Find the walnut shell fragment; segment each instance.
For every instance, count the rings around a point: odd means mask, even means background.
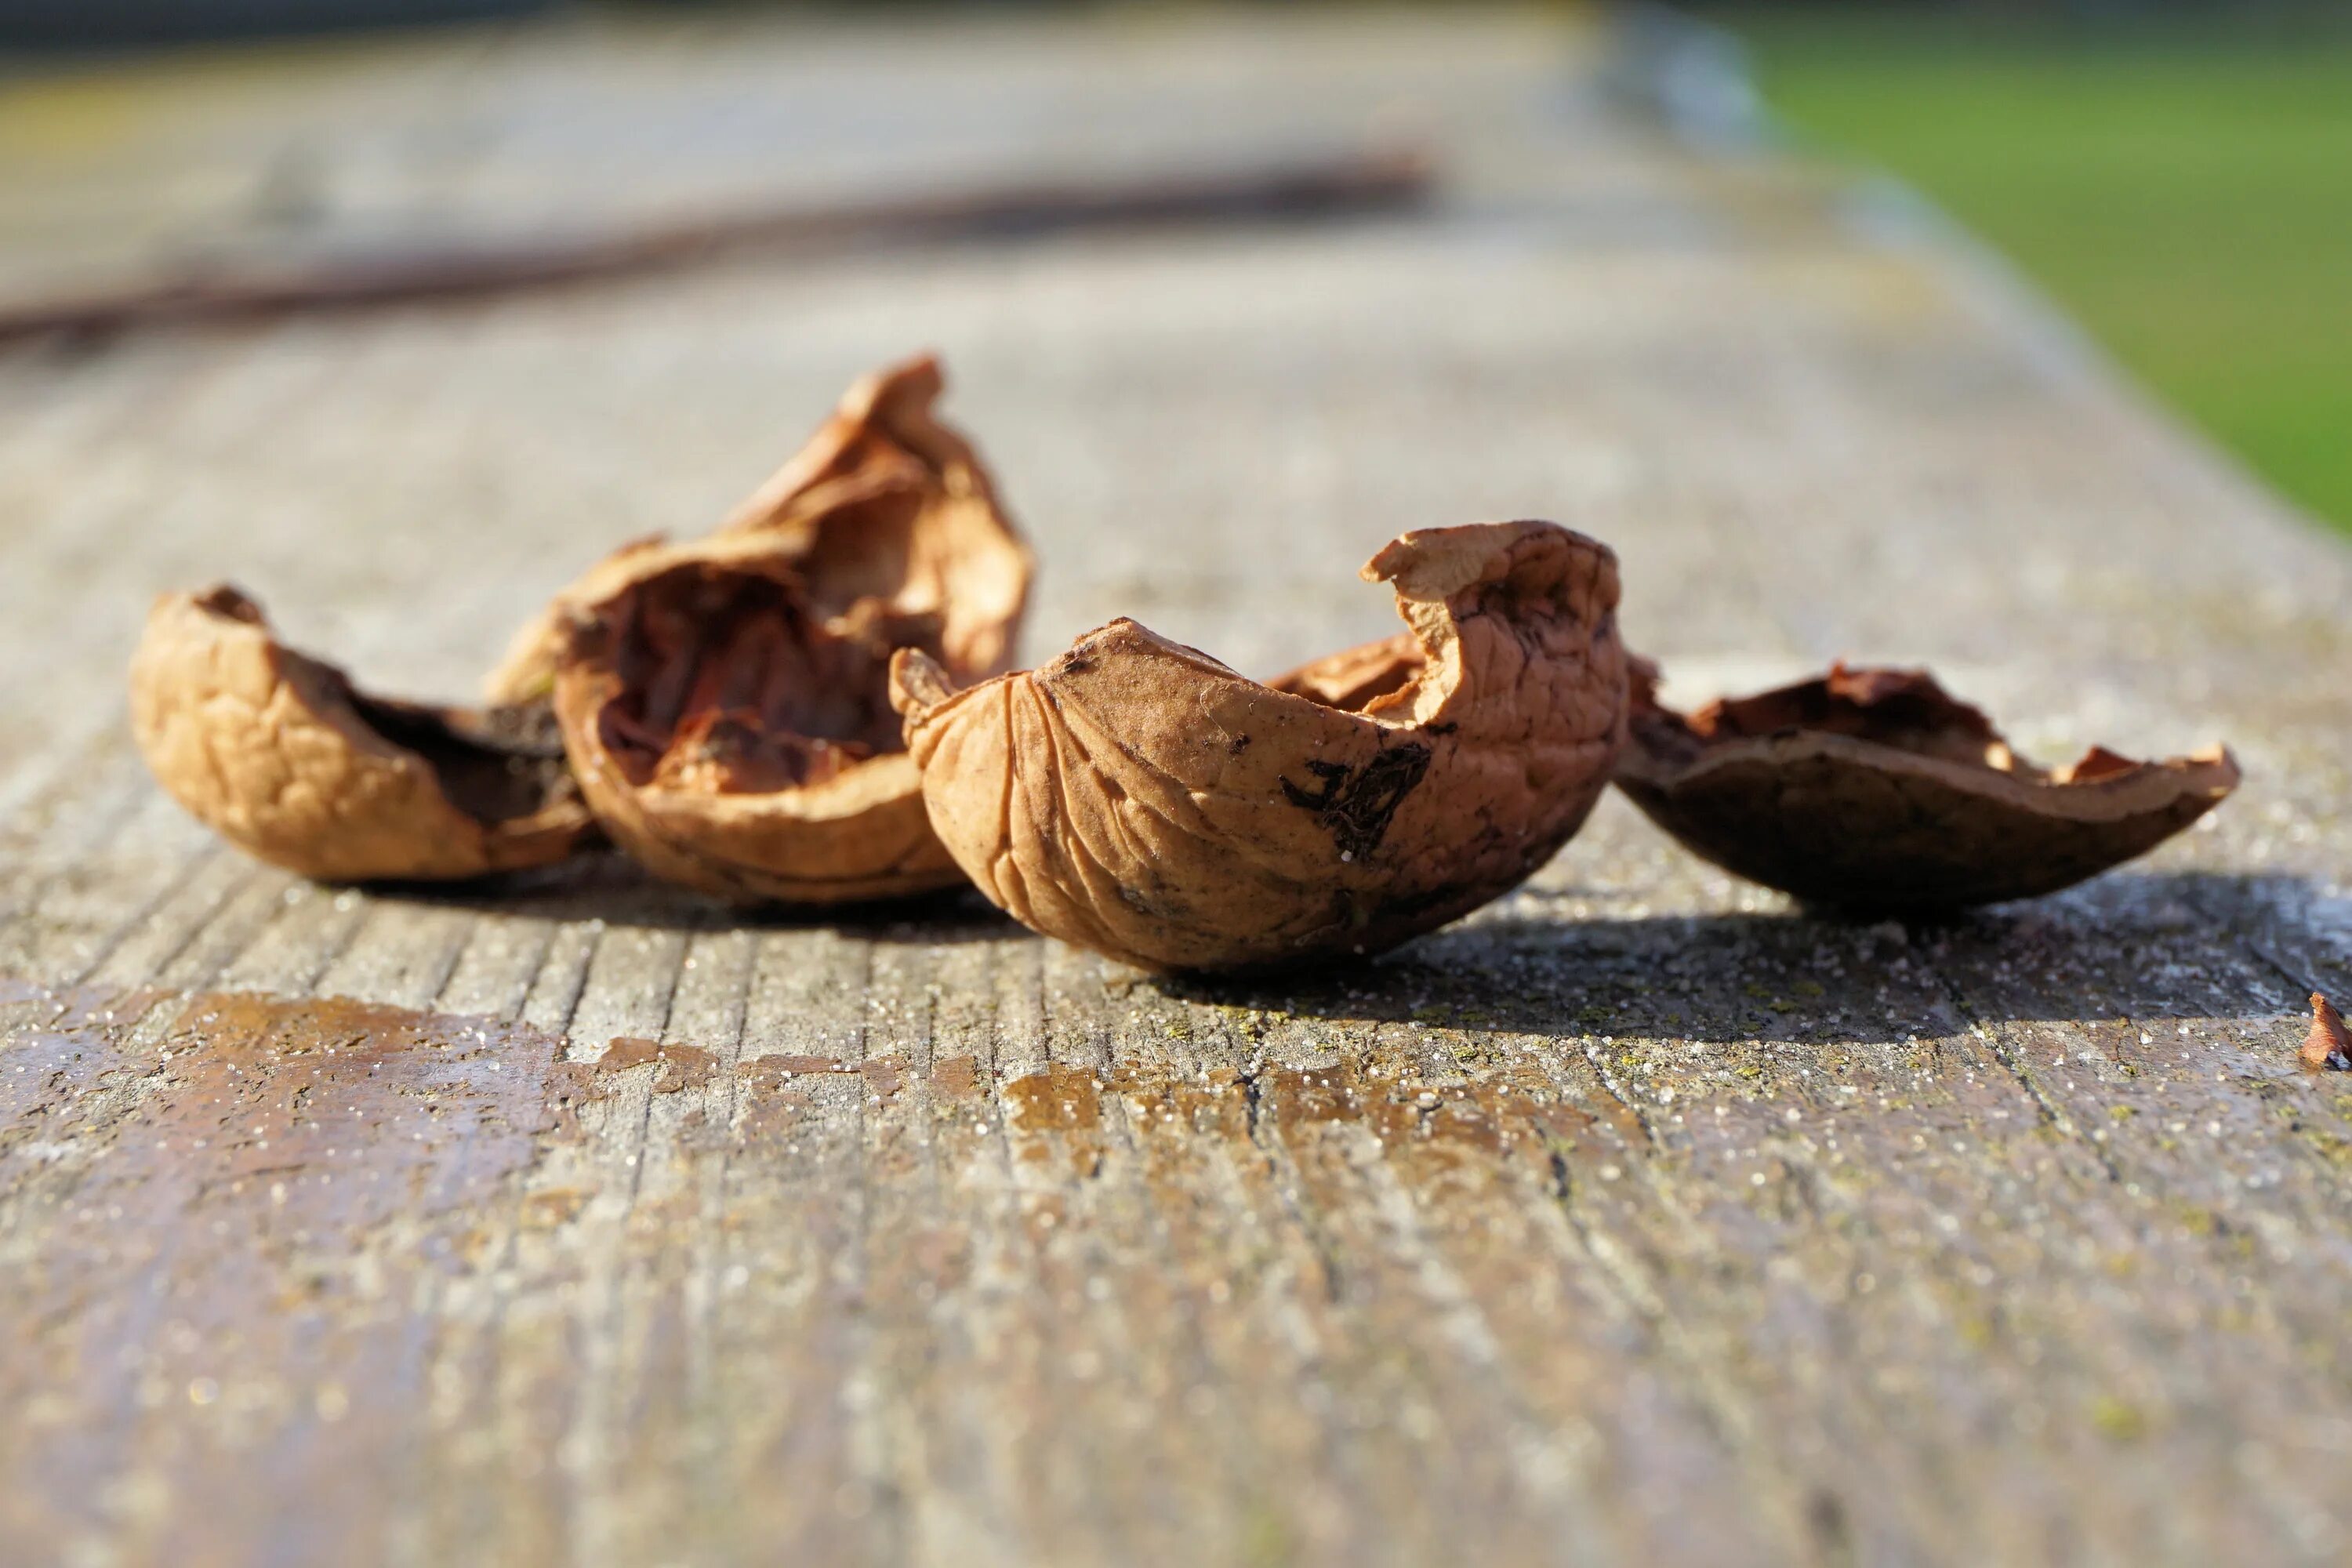
[[[2142,763],[2095,746],[2074,763],[2050,771],[2015,754],[1982,712],[1952,698],[1926,672],[1835,667],[1825,676],[1742,699],[1718,700],[1685,716],[1654,700],[1654,671],[1637,660],[1631,734],[1615,781],[1648,816],[1699,856],[1738,875],[1816,903],[1876,913],[1932,912],[2053,892],[2144,853],[2194,822],[2236,788],[2241,773],[2226,749],[2217,747],[2185,757]]]
[[[1615,618],[1619,587],[1615,556],[1602,544],[1547,522],[1510,522],[1409,532],[1377,553],[1362,575],[1391,584],[1410,635],[1334,656],[1267,686],[1122,618],[1085,636],[1051,665],[960,690],[932,659],[903,653],[893,663],[893,689],[938,835],[986,896],[1034,929],[1152,971],[1234,971],[1381,951],[1451,921],[1513,888],[1546,862],[1580,826],[1601,792],[1624,733],[1626,683]]]
[[[521,643],[503,683],[528,689],[546,665],[567,750],[591,805],[612,838],[655,874],[733,900],[826,903],[909,895],[961,883],[962,875],[931,830],[887,686],[890,655],[916,647],[967,680],[992,675],[1008,662],[1027,592],[1031,561],[970,446],[929,416],[941,381],[935,363],[923,359],[861,382],[814,441],[711,538],[682,544],[636,543],[608,559],[560,600],[551,641]]]
[[[2340,1015],[2326,994],[2314,991],[2309,997],[2314,1017],[2298,1056],[2303,1065],[2315,1070],[2352,1070],[2352,1032],[2348,1032]]]
[[[1003,512],[988,473],[969,442],[931,413],[945,382],[936,357],[921,355],[860,378],[804,447],[734,510],[712,539],[761,539],[775,559],[792,563],[811,603],[824,614],[839,614],[862,598],[880,598],[900,613],[940,616],[940,647],[951,665],[981,674],[994,674],[1009,664],[1034,566],[1026,546]],[[487,686],[490,701],[508,703],[545,697],[551,689],[568,618],[667,566],[670,546],[656,537],[632,542],[599,563],[520,629]]]
[[[341,671],[277,642],[258,605],[233,587],[218,586],[200,595],[167,594],[155,602],[131,669],[131,710],[135,738],[154,776],[182,806],[224,837],[260,859],[321,880],[454,879],[551,864],[577,849],[594,831],[545,706],[474,710],[436,708],[377,699],[356,690]]]

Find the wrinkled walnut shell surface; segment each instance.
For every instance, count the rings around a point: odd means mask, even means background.
[[[960,883],[962,875],[932,832],[887,688],[889,655],[917,647],[967,680],[996,673],[1009,659],[1027,591],[1031,560],[971,447],[929,414],[942,383],[928,358],[861,381],[815,438],[715,535],[688,543],[634,543],[602,563],[559,600],[551,629],[527,631],[499,684],[529,690],[548,672],[567,751],[593,808],[613,839],[656,875],[734,900],[827,903],[910,895]]]
[[[1649,669],[1637,670],[1631,734],[1615,781],[1645,814],[1697,855],[1738,875],[1816,903],[1878,913],[1931,912],[2054,892],[2146,852],[2195,821],[2234,790],[2241,775],[2226,748],[2142,763],[2095,746],[2072,765],[2047,771],[2015,754],[1981,711],[1950,697],[1925,672],[1835,668],[1825,676],[1740,700],[1720,700],[1684,716],[1655,703]]]
[[[154,776],[186,810],[229,841],[261,859],[320,880],[453,879],[549,864],[566,857],[593,833],[593,821],[572,781],[545,707],[471,711],[388,701],[357,692],[341,671],[278,643],[257,604],[226,585],[200,595],[169,594],[155,602],[131,670],[131,709],[134,736]]]
[[[1151,971],[1243,970],[1381,951],[1448,921],[1516,886],[1549,858],[1586,818],[1624,734],[1625,669],[1614,620],[1619,590],[1615,556],[1602,544],[1546,522],[1513,522],[1412,532],[1381,551],[1362,575],[1391,584],[1409,635],[1330,657],[1267,686],[1123,618],[1086,636],[1051,665],[957,691],[945,670],[916,653],[898,656],[892,681],[935,827],[966,873],[996,903],[1032,928]]]

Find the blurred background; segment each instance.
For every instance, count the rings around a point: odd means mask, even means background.
[[[2352,8],[2337,0],[2002,0],[1814,5],[1696,2],[1688,6],[1585,6],[1633,41],[1672,35],[1679,58],[1714,62],[1685,104],[1702,132],[1794,143],[1864,184],[1920,197],[2007,258],[2156,393],[2310,512],[2352,529]],[[485,38],[527,16],[538,26],[583,17],[739,18],[794,8],[817,18],[886,16],[919,30],[927,17],[1057,9],[996,3],[782,7],[754,2],[583,6],[572,0],[0,0],[0,170],[5,176],[0,309],[81,296],[92,282],[136,282],[159,245],[185,258],[208,245],[191,212],[219,194],[220,173],[145,166],[92,178],[137,122],[166,143],[219,119],[225,100],[282,94],[289,77],[365,86],[352,59],[400,54],[451,29]],[[386,199],[367,229],[366,173],[343,153],[331,193],[296,145],[271,150],[237,199],[289,243],[323,205],[340,208],[339,237],[407,244],[432,237]],[[732,127],[685,125],[711,142],[710,178],[677,202],[740,200],[755,185],[760,138],[735,100]],[[839,186],[854,186],[898,135],[889,114],[871,110],[839,121]],[[495,202],[517,225],[562,224],[570,192],[519,183]],[[565,134],[561,109],[541,104],[536,134]],[[452,160],[480,125],[444,127]],[[800,167],[793,188],[823,195],[828,182]],[[1161,15],[1186,6],[1087,6]]]
[[[2334,0],[2010,0],[2000,4],[1711,5],[1692,9],[1736,40],[1779,130],[1814,151],[1898,177],[2021,267],[2142,380],[2305,508],[2352,529],[2352,6]]]

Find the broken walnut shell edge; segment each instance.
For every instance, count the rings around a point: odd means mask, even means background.
[[[1034,555],[1001,504],[993,481],[971,442],[932,411],[947,383],[938,357],[925,353],[878,369],[855,381],[807,442],[730,513],[709,538],[681,546],[656,534],[625,543],[597,563],[519,629],[485,686],[490,702],[510,703],[543,698],[551,690],[568,617],[670,563],[669,551],[754,538],[800,571],[817,604],[841,609],[858,597],[881,596],[907,614],[940,614],[941,649],[955,667],[987,676],[1009,667],[1034,570]]]
[[[1654,700],[1654,668],[1637,660],[1631,732],[1614,782],[1652,821],[1711,864],[1810,902],[1862,912],[1927,914],[2056,892],[2147,852],[2201,817],[2236,788],[2242,774],[2226,747],[2144,763],[2094,746],[2074,764],[2046,770],[2016,754],[1980,710],[1951,697],[1925,671],[1835,667],[1824,676],[1680,714]]]
[[[917,653],[894,658],[891,684],[937,833],[983,894],[1031,928],[1150,971],[1245,971],[1381,952],[1475,909],[1526,879],[1579,828],[1604,787],[1626,725],[1623,652],[1617,635],[1618,567],[1607,546],[1551,523],[1526,521],[1411,531],[1379,552],[1361,574],[1391,584],[1408,635],[1333,656],[1265,685],[1123,618],[1096,629],[1047,666],[957,690],[948,672]]]
[[[595,826],[554,743],[511,744],[497,737],[498,721],[521,716],[388,701],[358,691],[341,669],[286,647],[274,637],[257,604],[224,584],[200,594],[168,593],[154,602],[130,670],[131,721],[136,742],[155,779],[190,814],[247,853],[289,870],[325,881],[457,879],[553,864],[593,837]]]

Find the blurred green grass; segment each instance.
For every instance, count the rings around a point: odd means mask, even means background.
[[[1722,15],[1749,44],[1768,102],[1805,140],[1895,173],[2021,265],[2132,371],[2307,510],[2352,531],[2352,28],[2325,28],[2291,36],[1957,27],[1948,16],[1776,15]]]

